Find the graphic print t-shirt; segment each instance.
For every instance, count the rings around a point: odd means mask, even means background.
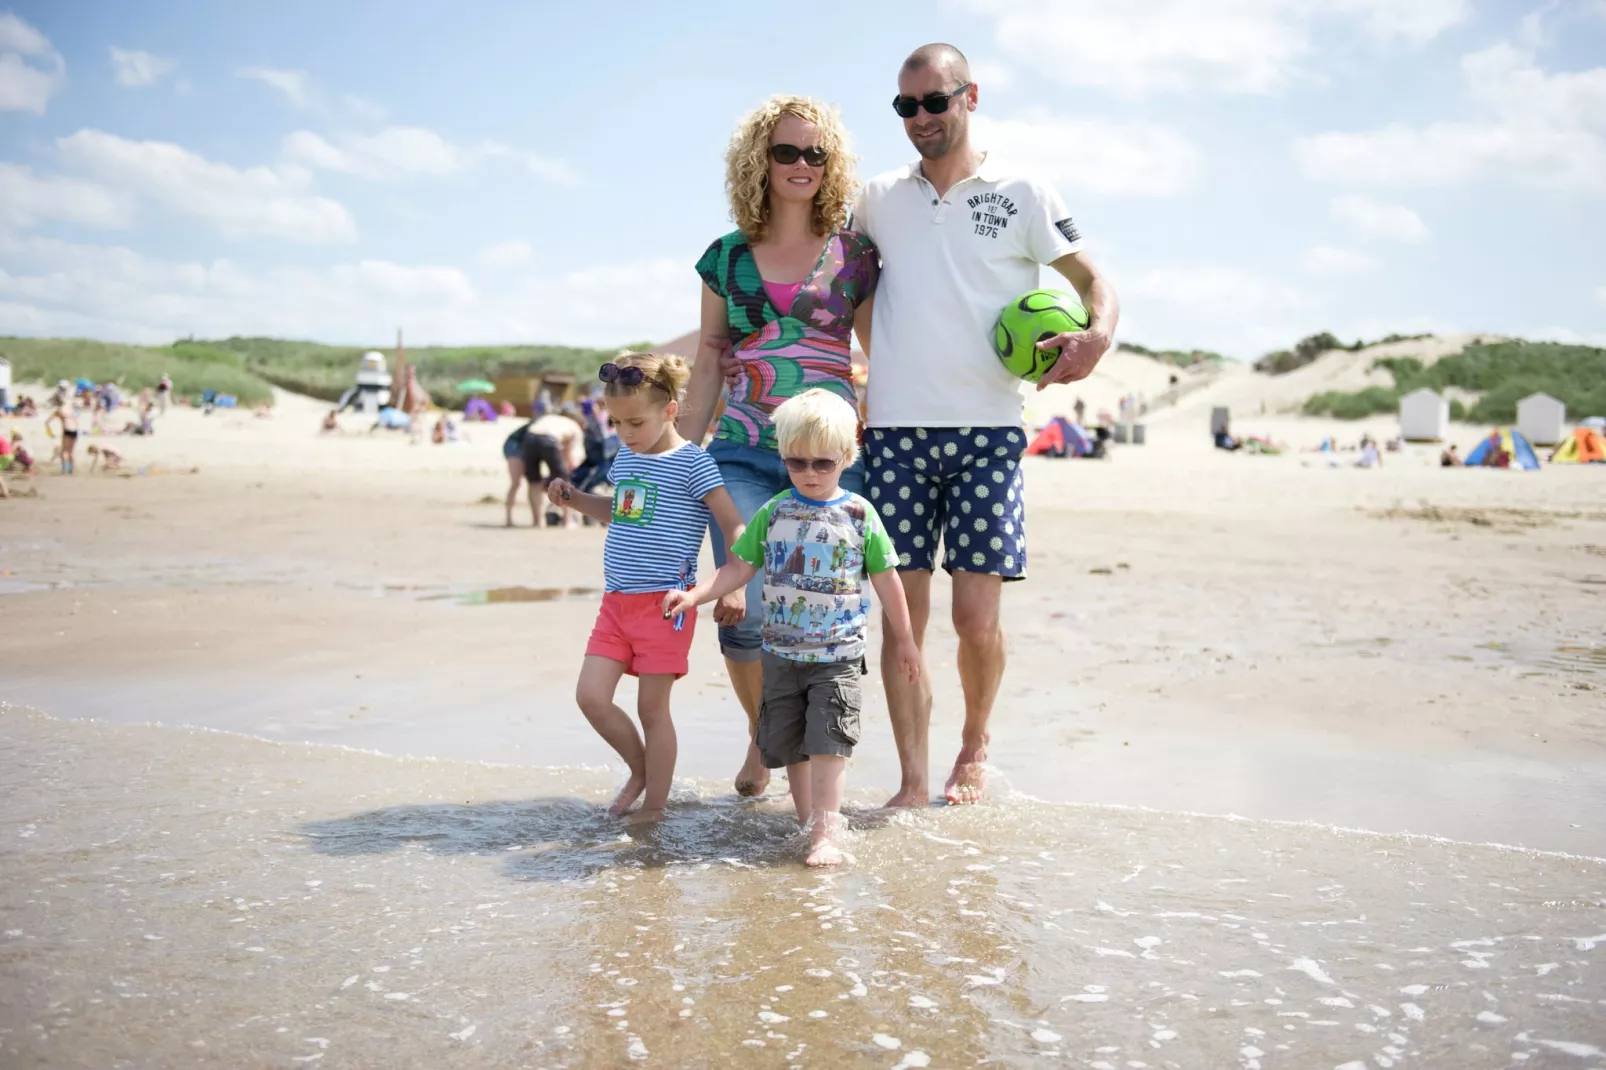
[[[866,577],[897,567],[897,551],[872,505],[857,494],[844,493],[830,502],[816,502],[789,490],[771,500],[755,514],[731,551],[736,557],[763,571],[764,649],[780,657],[802,662],[836,662],[856,660],[863,656],[869,599]]]
[[[690,587],[695,583],[697,558],[711,515],[702,498],[724,484],[714,461],[697,445],[686,443],[664,454],[638,454],[622,444],[608,475],[615,488],[611,518],[604,549],[605,590],[622,593],[650,593]]]

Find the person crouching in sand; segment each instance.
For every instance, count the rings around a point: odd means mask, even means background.
[[[841,474],[856,461],[857,412],[845,399],[824,389],[810,389],[785,401],[772,414],[779,450],[793,486],[763,505],[731,548],[729,559],[716,575],[689,591],[668,593],[662,607],[666,615],[689,611],[741,588],[759,571],[764,572],[763,696],[755,740],[767,769],[786,767],[797,817],[810,831],[809,866],[837,865],[847,859],[839,844],[846,763],[860,737],[861,686],[869,599],[864,589],[865,576],[880,599],[898,654],[898,667],[911,684],[918,680],[921,661],[897,569],[899,558],[876,510],[864,497],[840,489]]]
[[[700,447],[680,437],[674,423],[690,370],[682,357],[624,353],[599,369],[605,404],[623,442],[611,469],[612,497],[579,491],[564,474],[547,481],[546,492],[553,506],[575,509],[608,527],[603,556],[606,593],[588,644],[576,692],[577,703],[595,730],[625,761],[630,775],[609,811],[624,816],[639,797],[643,806],[626,818],[629,823],[661,820],[668,799],[677,755],[677,741],[669,707],[672,684],[689,671],[689,651],[696,624],[695,609],[669,618],[660,611],[666,593],[694,585],[698,554],[711,515],[723,531],[740,532],[741,520],[714,462]],[[617,684],[626,673],[639,677],[637,709],[642,735],[614,701]]]
[[[121,470],[122,459],[119,453],[107,447],[92,444],[86,449],[91,459],[91,473],[102,467],[108,472]]]

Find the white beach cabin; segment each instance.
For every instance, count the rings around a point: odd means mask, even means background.
[[[1438,441],[1443,439],[1448,431],[1449,417],[1449,401],[1436,392],[1427,388],[1421,388],[1401,398],[1399,414],[1401,436],[1409,441]]]
[[[1566,411],[1564,402],[1543,393],[1535,393],[1519,401],[1517,407],[1517,429],[1534,445],[1555,445],[1561,442],[1564,436]]]
[[[12,403],[10,399],[10,393],[12,382],[11,376],[12,372],[9,359],[0,354],[0,408],[8,408]]]

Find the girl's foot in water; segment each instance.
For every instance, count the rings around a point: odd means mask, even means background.
[[[845,827],[839,812],[814,811],[810,821],[810,848],[804,863],[810,867],[821,867],[834,866],[853,861],[853,857],[841,849],[836,841]]]
[[[623,816],[623,821],[626,826],[636,826],[654,824],[664,819],[665,810],[661,808],[653,809],[642,808]]]
[[[645,774],[632,773],[627,781],[610,806],[608,812],[615,816],[623,816],[643,793],[646,785]]]

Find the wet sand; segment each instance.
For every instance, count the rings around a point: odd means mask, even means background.
[[[780,800],[743,807],[728,794],[742,727],[706,620],[675,702],[682,749],[677,813],[656,839],[631,843],[598,810],[621,774],[572,705],[573,679],[595,609],[602,532],[503,530],[498,431],[443,449],[360,435],[323,440],[283,422],[177,414],[137,461],[162,475],[35,480],[41,496],[0,503],[0,732],[4,825],[0,1049],[17,1065],[384,1065],[759,1065],[1030,1064],[1053,1052],[1087,1066],[1597,1065],[1606,1040],[1603,866],[1606,855],[1606,472],[1442,472],[1419,450],[1376,472],[1216,453],[1164,422],[1109,463],[1031,461],[1028,470],[1032,576],[1004,596],[1011,662],[994,725],[995,805],[886,819],[871,812],[896,784],[895,753],[878,687],[867,688],[866,735],[850,771],[858,864],[828,879],[802,869]],[[929,647],[937,686],[933,777],[957,747],[960,712],[943,581]]]

